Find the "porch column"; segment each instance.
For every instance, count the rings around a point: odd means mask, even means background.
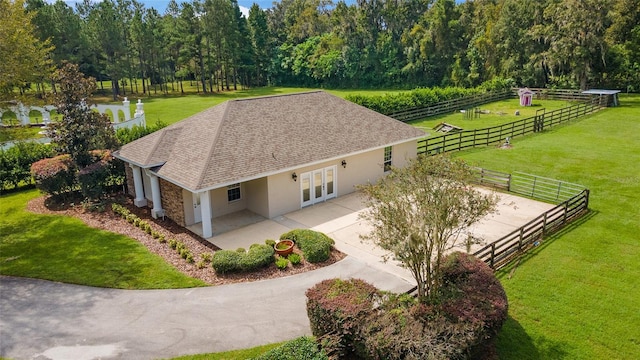
[[[208,190],[200,193],[201,209],[203,236],[204,238],[208,238],[213,236],[211,216],[212,214],[210,198],[210,193]]]
[[[129,164],[132,170],[134,183],[134,190],[135,194],[134,205],[138,207],[142,207],[147,205],[147,201],[144,195],[144,189],[141,170],[140,167],[136,166],[132,164]]]
[[[151,182],[151,187],[153,206],[151,213],[152,217],[156,218],[164,216],[164,211],[162,208],[159,181],[158,177],[147,170],[144,170],[150,178]]]

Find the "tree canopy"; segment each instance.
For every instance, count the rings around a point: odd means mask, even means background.
[[[52,48],[47,39],[40,40],[36,32],[35,19],[35,13],[25,12],[23,0],[0,0],[0,98],[14,98],[12,91],[18,87],[21,93],[32,82],[41,82],[46,80],[53,70],[50,54]]]
[[[495,195],[482,193],[470,186],[470,182],[473,176],[472,169],[462,161],[451,159],[443,155],[436,156],[420,156],[404,168],[392,168],[391,172],[376,183],[358,187],[367,198],[366,205],[370,208],[361,215],[372,225],[372,231],[362,237],[391,252],[394,259],[398,261],[412,273],[418,285],[418,296],[423,297],[432,297],[436,294],[441,284],[439,284],[441,263],[445,256],[459,241],[459,235],[471,225],[495,209],[497,199]]]
[[[3,84],[28,81],[45,81],[48,77],[40,71],[16,71],[18,64],[24,69],[41,69],[49,43],[56,46],[51,57],[58,67],[64,60],[80,64],[80,70],[99,81],[110,80],[113,97],[136,93],[181,91],[183,81],[197,82],[197,92],[225,91],[244,86],[281,85],[323,87],[406,87],[457,86],[474,87],[497,76],[514,79],[517,85],[535,87],[601,87],[640,90],[640,18],[638,0],[540,0],[490,0],[458,2],[454,0],[401,0],[397,1],[359,0],[349,5],[345,1],[317,0],[281,0],[266,10],[254,5],[244,17],[236,0],[207,0],[171,1],[163,14],[135,0],[78,1],[74,8],[62,1],[51,3],[40,0],[2,0],[2,30],[10,35],[2,37],[3,64],[1,70]],[[15,37],[18,31],[30,33],[27,37]],[[36,35],[41,41],[26,40]],[[143,79],[141,89],[135,79]]]

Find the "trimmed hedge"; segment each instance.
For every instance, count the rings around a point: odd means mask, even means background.
[[[454,359],[477,358],[484,354],[492,353],[493,340],[506,320],[508,308],[506,293],[488,266],[473,256],[462,253],[455,253],[448,256],[443,264],[442,290],[431,303],[421,302],[404,294],[400,295],[387,294],[360,280],[345,281],[337,279],[323,281],[307,291],[307,309],[312,331],[329,356],[356,356],[363,359],[400,359],[415,358]]]
[[[12,187],[17,188],[21,183],[28,184],[32,184],[33,182],[31,171],[31,164],[40,160],[54,156],[55,152],[52,146],[30,141],[15,142],[17,143],[7,149],[0,149],[0,190]]]
[[[244,251],[230,250],[220,250],[215,252],[212,259],[212,265],[217,273],[222,274],[237,272],[242,272],[253,271],[269,265],[274,262],[274,249],[267,245],[255,244],[250,247],[248,252]]]
[[[395,94],[373,95],[347,95],[345,99],[373,110],[385,114],[389,114],[414,108],[421,108],[431,106],[441,102],[457,99],[488,92],[507,90],[515,85],[515,80],[496,77],[491,80],[486,82],[475,88],[447,87],[420,88],[405,92]]]
[[[382,296],[381,292],[372,285],[360,279],[343,280],[339,279],[329,279],[321,282],[306,291],[307,301],[307,312],[310,322],[312,334],[317,337],[324,349],[332,358],[350,356],[354,354],[361,354],[365,351],[361,347],[364,343],[362,336],[362,322],[371,315]]]
[[[309,337],[300,337],[290,341],[255,358],[252,360],[327,360],[329,359],[325,352],[321,350],[313,339]]]
[[[280,235],[280,240],[289,239],[294,241],[303,254],[305,259],[311,263],[316,263],[325,261],[329,258],[332,245],[336,242],[323,233],[307,229],[295,229]]]
[[[54,195],[60,195],[64,193],[72,191],[76,185],[76,168],[69,154],[65,154],[50,158],[43,159],[32,164],[31,167],[31,173],[35,180],[37,188],[48,194]]]

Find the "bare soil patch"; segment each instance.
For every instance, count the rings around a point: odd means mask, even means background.
[[[161,257],[179,271],[191,277],[199,279],[210,285],[220,285],[233,283],[246,282],[283,277],[314,270],[334,263],[344,258],[344,254],[333,248],[329,259],[325,262],[313,264],[303,260],[302,264],[295,266],[290,265],[286,270],[279,270],[273,263],[260,271],[245,273],[218,275],[209,262],[202,268],[198,268],[197,263],[202,260],[202,254],[213,253],[218,250],[215,246],[169,219],[153,219],[147,208],[138,208],[133,205],[131,200],[121,195],[113,198],[106,202],[105,210],[101,212],[86,210],[80,203],[69,200],[65,203],[57,202],[46,196],[41,196],[30,201],[27,205],[27,210],[34,213],[71,216],[79,219],[91,227],[124,235],[141,243],[151,252]],[[195,263],[189,263],[181,258],[179,254],[166,243],[161,243],[142,230],[113,213],[110,206],[113,201],[125,206],[133,213],[150,224],[155,231],[164,235],[166,239],[175,239],[185,244],[193,255]],[[299,249],[295,248],[295,252],[300,254]]]

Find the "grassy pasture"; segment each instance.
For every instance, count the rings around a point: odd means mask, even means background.
[[[605,110],[543,133],[513,140],[513,149],[505,150],[492,148],[471,150],[458,156],[483,167],[507,172],[520,171],[582,184],[591,190],[590,206],[591,212],[585,219],[547,240],[535,251],[525,257],[515,269],[511,267],[501,271],[498,275],[509,296],[509,318],[499,337],[498,347],[500,359],[640,359],[640,287],[638,283],[640,274],[640,151],[640,96],[630,97],[624,96],[620,107]]]
[[[420,120],[416,120],[408,123],[429,132],[429,136],[438,136],[443,134],[431,130],[437,125],[443,122],[460,127],[465,130],[472,130],[496,126],[534,116],[538,110],[545,109],[549,111],[555,110],[575,104],[567,101],[559,100],[535,100],[532,107],[524,107],[519,105],[519,99],[506,99],[477,107],[481,110],[486,110],[490,112],[489,114],[480,114],[479,118],[466,119],[464,114],[457,111],[454,113],[435,116]],[[520,115],[515,116],[515,111],[519,111]]]

